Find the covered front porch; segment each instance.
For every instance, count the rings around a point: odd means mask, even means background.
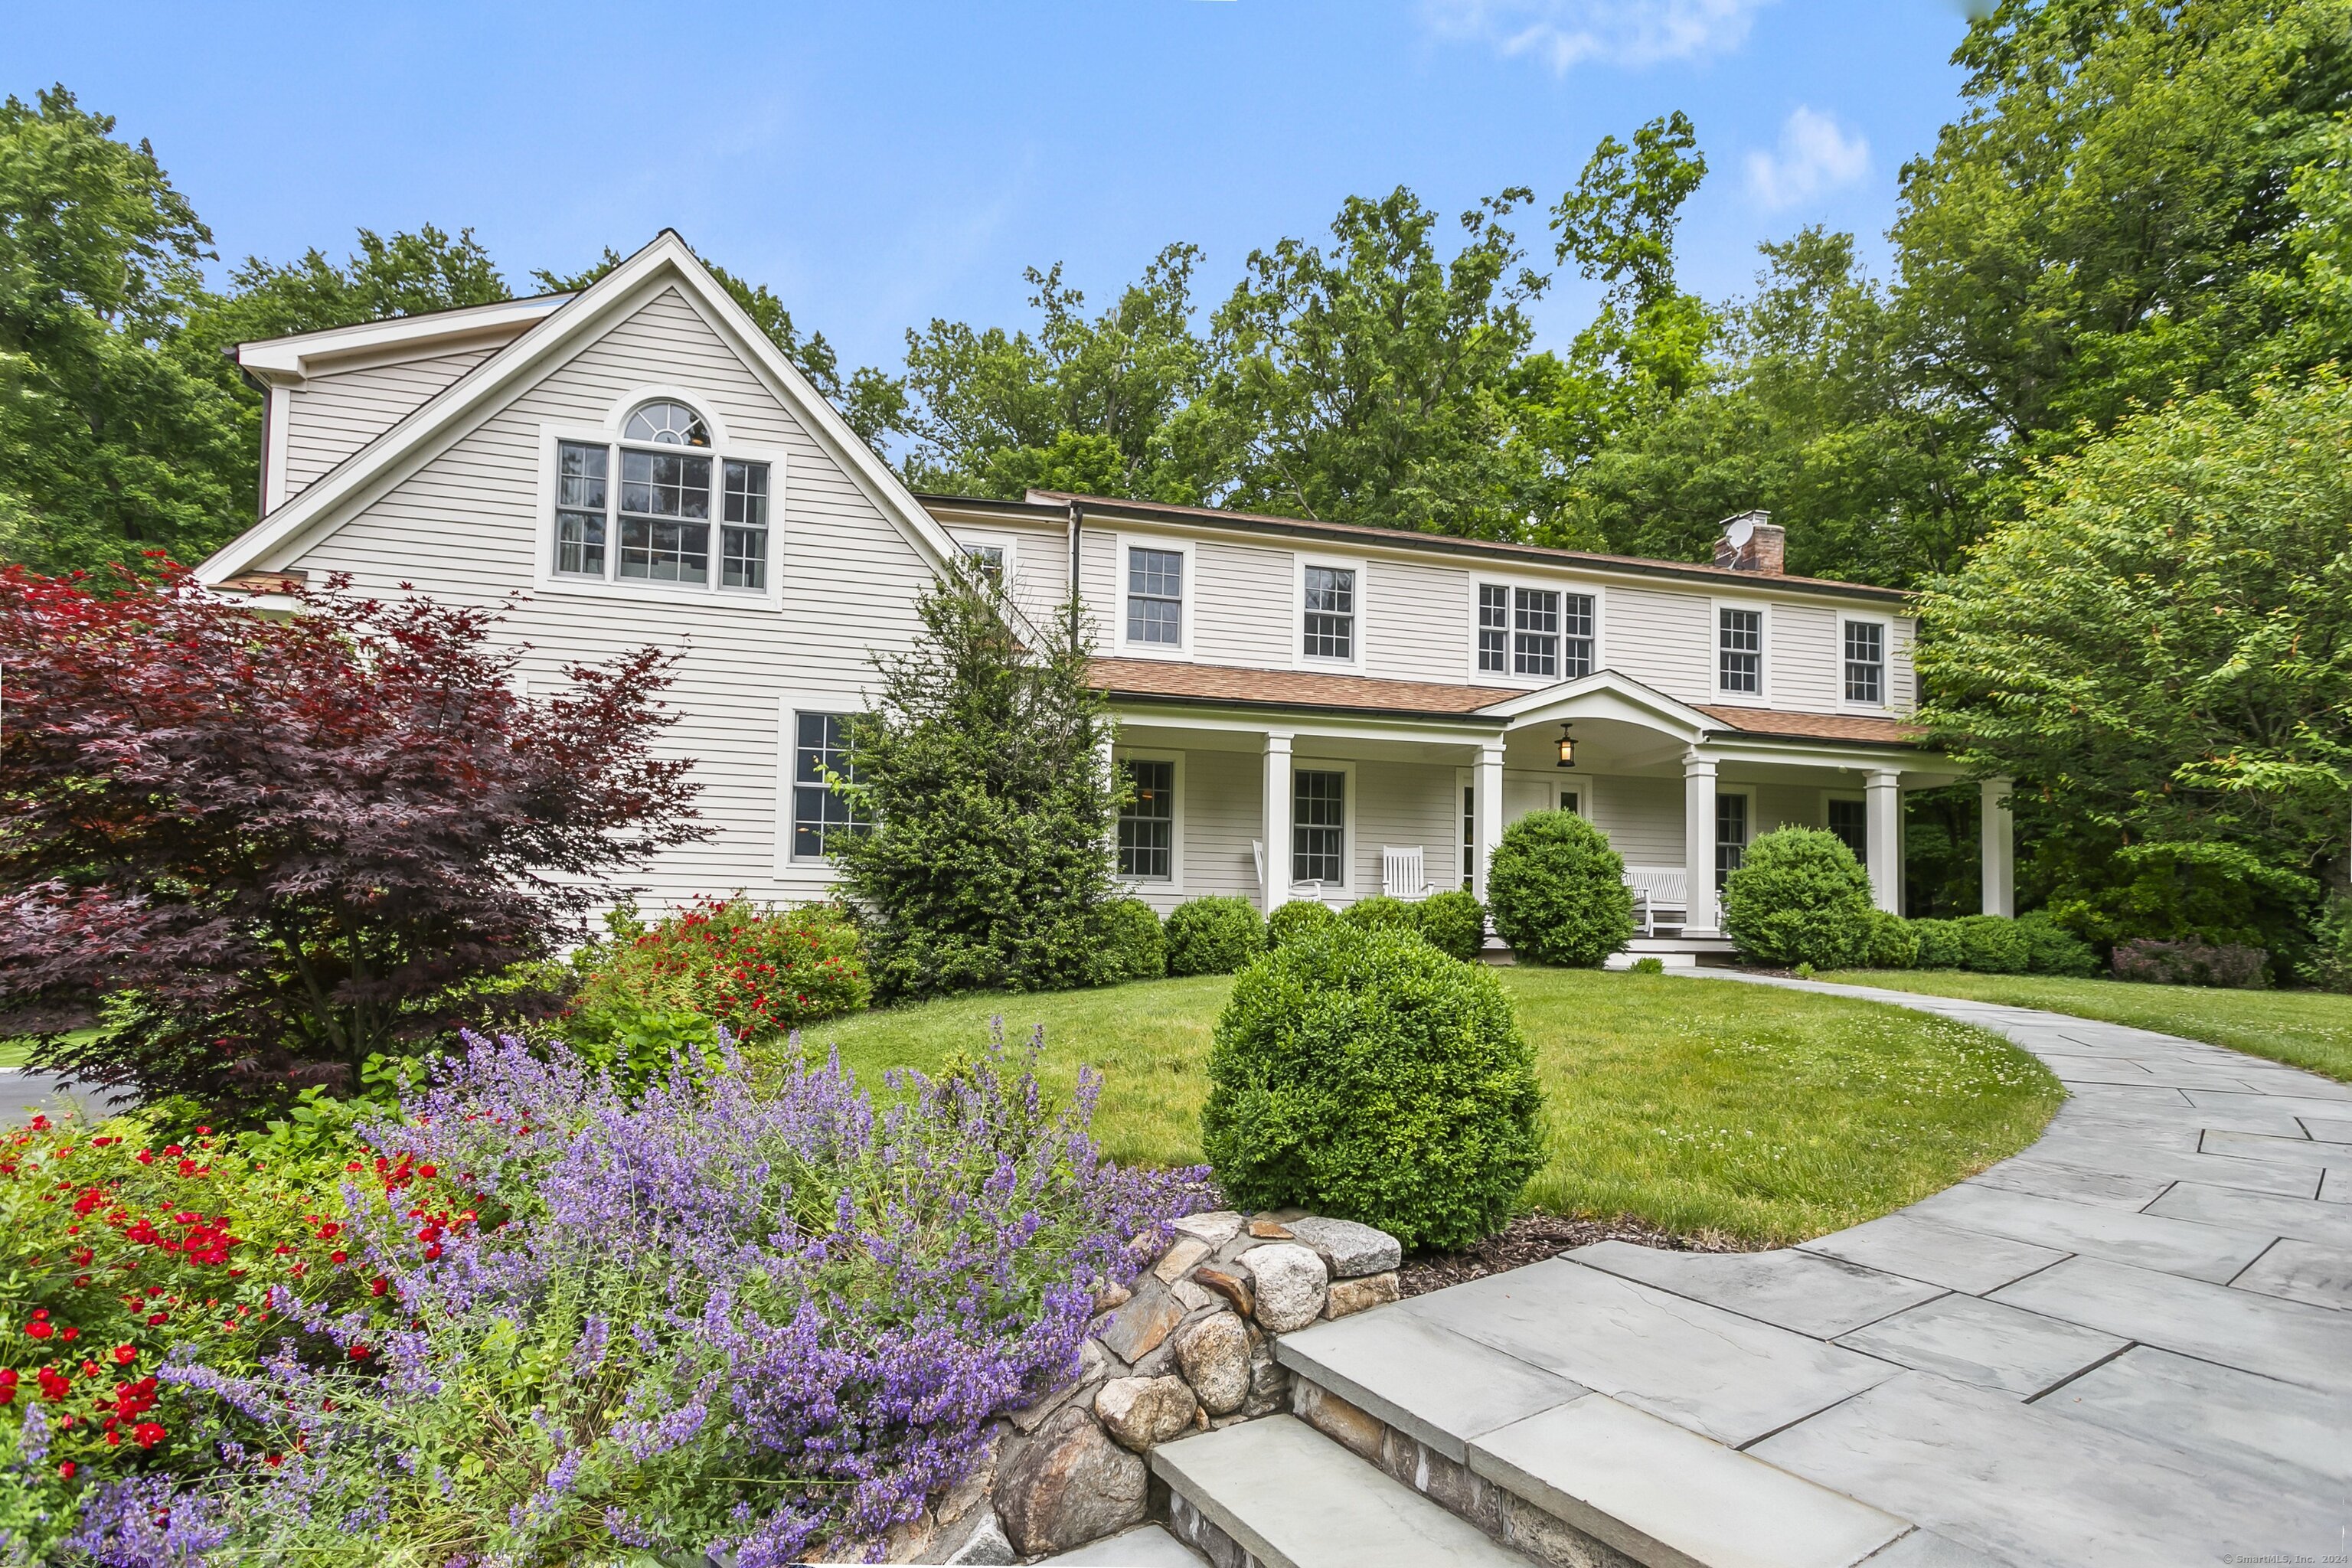
[[[1265,912],[1301,898],[1340,907],[1380,892],[1411,900],[1458,887],[1486,897],[1486,862],[1507,825],[1533,810],[1569,808],[1594,823],[1623,858],[1637,897],[1638,952],[1724,952],[1717,891],[1754,836],[1792,823],[1838,832],[1867,867],[1879,908],[1903,909],[1902,793],[1951,784],[1958,776],[1943,760],[1891,736],[1888,722],[1757,710],[1699,710],[1606,672],[1462,711],[1391,710],[1114,693],[1115,757],[1136,787],[1118,834],[1118,873],[1162,912],[1189,899],[1213,894],[1246,898]],[[1984,908],[2011,912],[2010,816],[1988,784]]]

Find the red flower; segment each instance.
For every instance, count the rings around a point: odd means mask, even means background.
[[[78,1338],[79,1330],[73,1326],[66,1326],[59,1331],[59,1337],[66,1342],[71,1342]]]
[[[363,1345],[352,1345],[347,1352],[349,1358],[355,1361],[366,1359],[372,1354],[371,1349]]]
[[[39,1340],[48,1339],[55,1331],[50,1323],[37,1321],[27,1325],[25,1331],[27,1336]]]
[[[61,1479],[70,1479],[74,1477],[79,1468],[74,1461],[61,1461],[58,1468],[58,1472]]]
[[[118,1365],[128,1365],[137,1358],[139,1352],[134,1346],[126,1344],[116,1346],[112,1352],[113,1359]]]
[[[151,1326],[159,1326],[168,1321],[169,1316],[168,1311],[159,1310],[147,1316],[146,1322]]]
[[[384,1295],[388,1287],[388,1279],[379,1277],[372,1281],[370,1287],[370,1292],[373,1297],[380,1298]]]
[[[133,1437],[142,1448],[152,1448],[167,1436],[166,1431],[161,1425],[152,1422],[142,1422],[133,1430]]]
[[[64,1400],[70,1393],[69,1380],[51,1367],[43,1366],[37,1374],[43,1398],[53,1402]]]
[[[335,1264],[340,1265],[347,1261],[348,1254],[343,1250],[339,1249],[331,1253],[331,1261]]]

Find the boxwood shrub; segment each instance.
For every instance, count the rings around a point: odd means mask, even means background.
[[[1954,922],[1959,941],[1961,967],[1973,972],[1990,973],[2021,973],[2028,971],[2031,951],[2015,921],[2004,916],[1980,914],[1962,917]]]
[[[1452,960],[1416,936],[1350,928],[1343,923],[1292,939],[1243,973],[1215,1031],[1202,1122],[1203,1146],[1229,1203],[1245,1210],[1294,1205],[1388,1229],[1408,1247],[1464,1247],[1499,1229],[1545,1154],[1534,1057],[1493,970]]]
[[[1960,966],[1963,954],[1959,933],[1956,922],[1947,919],[1920,919],[1911,922],[1913,931],[1918,942],[1916,966],[1922,969],[1955,969]]]
[[[1320,931],[1336,923],[1339,918],[1327,906],[1311,900],[1295,900],[1279,906],[1265,921],[1265,946],[1279,950],[1310,932]]]
[[[1233,973],[1255,957],[1265,949],[1265,925],[1255,908],[1244,898],[1216,896],[1192,900],[1176,907],[1165,921],[1166,973],[1175,976]]]
[[[1788,826],[1762,835],[1748,845],[1741,865],[1727,879],[1724,895],[1726,930],[1743,957],[1790,966],[1807,962],[1821,969],[1853,967],[1865,960],[1870,949],[1874,911],[1867,875],[1844,841],[1824,830]]]
[[[1519,956],[1548,964],[1595,967],[1630,941],[1633,932],[1631,889],[1623,884],[1623,861],[1600,831],[1575,813],[1553,810],[1531,813],[1507,827],[1495,850],[1488,872],[1489,906],[1496,930]]]
[[[2028,971],[2034,973],[2085,978],[2099,972],[2100,964],[2096,952],[2043,911],[2036,910],[2017,918],[2016,927],[2027,948]]]
[[[1341,919],[1361,929],[1420,933],[1421,922],[1418,905],[1382,893],[1360,900],[1342,911]]]
[[[1873,909],[1867,951],[1867,963],[1872,968],[1904,969],[1914,967],[1919,961],[1921,941],[1911,921],[1892,913]]]
[[[1455,889],[1433,895],[1418,904],[1421,935],[1434,947],[1461,961],[1475,961],[1483,949],[1486,932],[1486,911],[1475,897],[1467,890]]]
[[[1161,921],[1155,911],[1139,899],[1127,897],[1106,903],[1100,911],[1101,935],[1088,976],[1096,984],[1110,984],[1162,977],[1167,972],[1167,944]]]

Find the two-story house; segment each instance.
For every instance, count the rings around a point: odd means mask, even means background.
[[[833,879],[825,845],[845,818],[820,779],[874,675],[870,658],[912,643],[917,596],[950,561],[977,556],[1018,605],[1042,611],[1078,587],[1118,728],[1114,761],[1138,786],[1118,829],[1118,871],[1159,908],[1212,892],[1260,903],[1483,886],[1485,857],[1517,815],[1558,805],[1586,815],[1624,855],[1655,921],[1701,946],[1717,933],[1716,888],[1754,834],[1790,822],[1836,831],[1864,858],[1882,907],[1901,907],[1901,792],[1953,780],[1950,764],[1911,743],[1913,620],[1899,592],[1786,575],[1779,531],[1759,515],[1731,520],[1715,565],[1653,561],[1045,492],[1015,502],[912,494],[743,314],[676,236],[667,231],[586,290],[241,344],[237,361],[267,395],[261,520],[199,569],[205,581],[279,601],[286,583],[348,572],[363,591],[515,605],[503,622],[532,689],[561,680],[561,668],[649,642],[680,649],[668,745],[694,757],[711,838],[663,856],[645,878],[662,901],[738,889],[772,900],[818,897]],[[1987,810],[1986,908],[2010,908],[2009,813]]]

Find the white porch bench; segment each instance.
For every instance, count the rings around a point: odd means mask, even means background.
[[[1690,910],[1686,871],[1681,867],[1627,867],[1623,872],[1622,882],[1633,890],[1637,933],[1644,937],[1654,936],[1661,924],[1679,931],[1688,926]]]

